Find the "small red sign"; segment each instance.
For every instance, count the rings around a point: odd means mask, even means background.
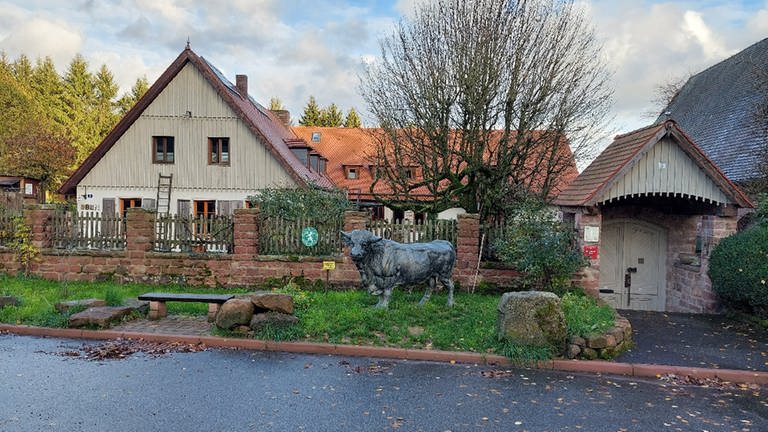
[[[587,246],[583,246],[583,254],[586,258],[591,259],[593,260],[598,258],[599,246],[597,245],[585,245]]]

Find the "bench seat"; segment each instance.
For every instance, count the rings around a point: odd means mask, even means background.
[[[197,302],[208,303],[208,320],[212,321],[219,309],[220,305],[236,296],[229,294],[204,294],[182,293],[169,293],[151,292],[138,296],[139,300],[150,302],[149,319],[159,319],[167,316],[167,308],[165,303],[168,301],[189,302]]]

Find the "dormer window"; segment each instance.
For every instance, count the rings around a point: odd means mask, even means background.
[[[326,173],[326,171],[327,159],[320,157],[319,162],[319,172],[322,173]]]
[[[314,132],[312,132],[311,139],[312,142],[320,142],[321,137],[321,133],[316,131]]]
[[[293,153],[299,160],[302,164],[306,166],[308,161],[308,149],[306,148],[293,148],[291,149]]]
[[[320,158],[319,155],[315,154],[310,154],[310,169],[316,172],[319,172],[319,162]]]
[[[407,167],[409,168],[405,168],[405,173],[406,179],[411,180],[415,178],[416,176],[417,168],[415,167]]]
[[[357,167],[347,167],[346,170],[346,178],[349,179],[358,179],[359,175],[359,168]]]

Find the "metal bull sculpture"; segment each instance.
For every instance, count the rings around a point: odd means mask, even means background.
[[[453,306],[454,285],[451,279],[456,257],[456,253],[451,243],[443,240],[437,240],[427,243],[404,244],[381,238],[366,230],[354,230],[350,232],[341,232],[343,244],[351,247],[350,255],[360,273],[363,287],[368,289],[370,294],[380,296],[376,307],[387,308],[394,287],[401,285],[409,285],[428,281],[429,285],[419,304],[426,304],[438,279],[448,290],[447,306]]]

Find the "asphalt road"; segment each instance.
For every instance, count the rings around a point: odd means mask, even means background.
[[[768,390],[671,385],[665,382],[517,369],[509,371],[480,366],[211,349],[192,353],[174,353],[157,357],[138,352],[124,359],[92,361],[83,357],[83,348],[105,343],[26,337],[0,334],[0,431],[435,431],[711,431],[768,431]]]

